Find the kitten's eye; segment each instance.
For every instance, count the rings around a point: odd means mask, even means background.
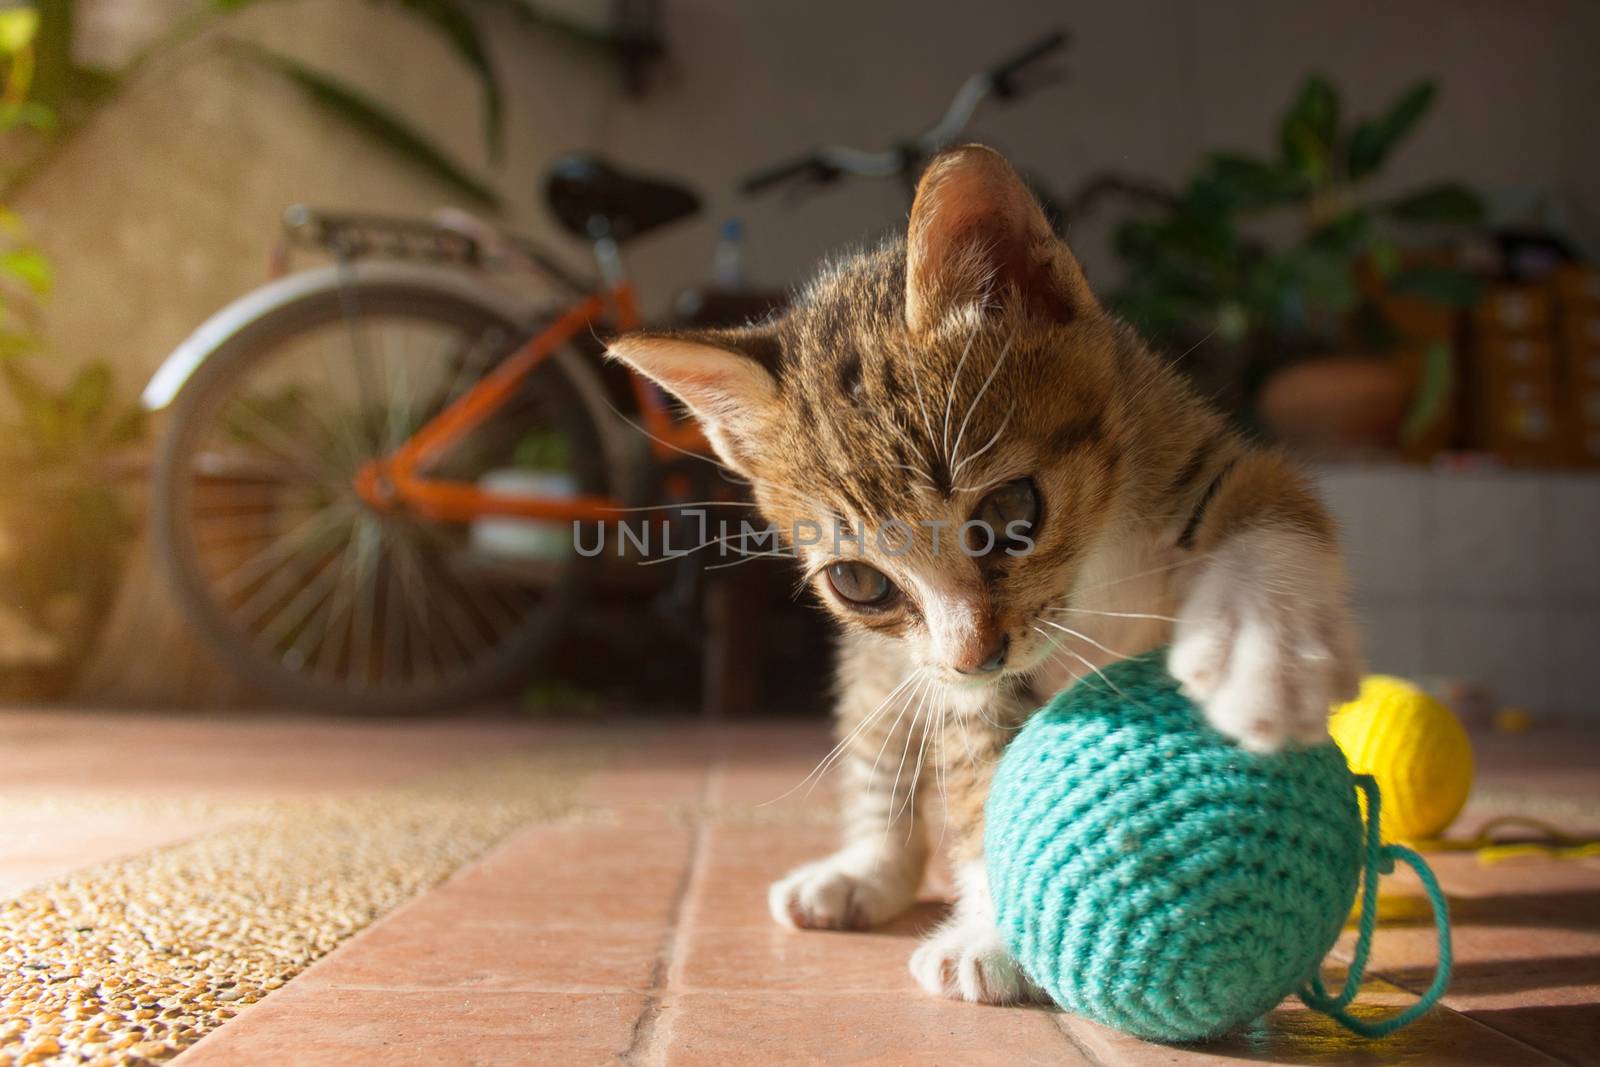
[[[844,600],[860,606],[880,606],[886,603],[899,591],[883,573],[870,565],[853,561],[845,561],[832,564],[826,569],[826,577],[833,590]]]
[[[985,496],[973,513],[972,520],[986,525],[993,534],[991,550],[1004,548],[1016,542],[1014,534],[1030,534],[1040,512],[1038,494],[1031,478],[1020,478],[1002,485]],[[978,530],[969,530],[967,537],[969,549],[980,554],[985,547],[983,535]]]

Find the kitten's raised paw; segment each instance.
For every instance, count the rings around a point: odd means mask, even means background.
[[[1332,703],[1353,698],[1359,682],[1357,641],[1345,607],[1337,560],[1329,553],[1294,536],[1271,530],[1234,537],[1203,569],[1183,607],[1169,658],[1169,669],[1188,696],[1202,706],[1210,723],[1251,751],[1272,752],[1290,744],[1314,745],[1328,739],[1327,723]]]
[[[773,919],[781,925],[806,929],[864,929],[888,921],[903,912],[912,902],[921,868],[912,871],[903,859],[877,851],[849,848],[795,869],[771,886],[767,897]]]
[[[944,997],[978,1003],[998,1005],[1047,1000],[1047,995],[1028,978],[1006,949],[998,931],[987,921],[958,918],[935,931],[910,957],[910,972],[927,992]]]

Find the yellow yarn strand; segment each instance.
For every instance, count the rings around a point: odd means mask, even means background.
[[[1509,859],[1533,857],[1567,860],[1600,856],[1600,840],[1572,836],[1542,820],[1520,815],[1504,815],[1489,820],[1480,827],[1477,834],[1466,838],[1427,839],[1417,842],[1415,847],[1423,851],[1476,851],[1481,864],[1490,865]],[[1507,828],[1520,828],[1530,829],[1542,839],[1509,841],[1502,837]]]

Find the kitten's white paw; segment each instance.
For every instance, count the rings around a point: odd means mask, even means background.
[[[1028,978],[1006,949],[998,931],[991,922],[973,917],[959,917],[934,932],[911,956],[908,968],[920,985],[930,994],[977,1003],[998,1005],[1047,1000],[1048,996]]]
[[[1202,569],[1182,608],[1167,666],[1186,694],[1202,706],[1210,723],[1251,751],[1271,752],[1290,744],[1315,744],[1326,740],[1330,705],[1354,698],[1360,683],[1358,641],[1347,611],[1337,556],[1298,535],[1265,529],[1242,534],[1226,542]]]
[[[800,867],[770,886],[768,900],[773,919],[781,925],[809,929],[864,929],[888,921],[903,912],[912,903],[921,873],[921,867],[893,850],[857,845]]]

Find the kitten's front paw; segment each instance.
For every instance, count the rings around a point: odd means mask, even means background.
[[[998,1005],[1047,1000],[1047,995],[1027,977],[1005,947],[998,931],[990,921],[959,917],[934,932],[911,956],[909,966],[911,973],[922,987],[931,994],[977,1003]]]
[[[780,925],[808,929],[860,929],[876,926],[902,913],[913,901],[921,873],[920,865],[890,849],[854,846],[795,869],[769,888],[768,899],[771,915]]]
[[[1169,669],[1187,695],[1202,706],[1210,723],[1251,751],[1271,752],[1291,743],[1310,745],[1326,740],[1330,705],[1354,698],[1360,681],[1358,642],[1345,603],[1337,556],[1291,532],[1263,530],[1242,534],[1226,542],[1203,567],[1182,609],[1169,659]]]

